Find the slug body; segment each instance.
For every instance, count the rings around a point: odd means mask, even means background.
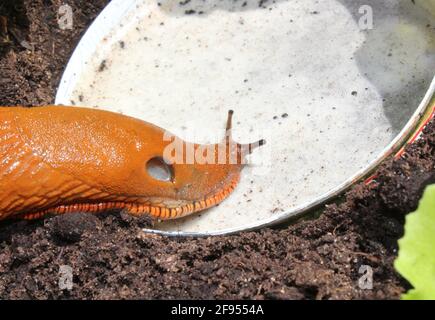
[[[46,106],[33,108],[13,107],[0,107],[0,220],[12,217],[34,219],[49,214],[61,214],[71,212],[99,212],[111,209],[123,209],[134,215],[149,214],[160,219],[171,219],[181,217],[214,206],[226,198],[238,184],[245,156],[265,141],[244,145],[233,142],[231,138],[231,112],[229,112],[226,135],[222,142],[214,145],[202,145],[185,142],[174,136],[168,140],[168,132],[152,124],[126,116],[106,111],[76,107]],[[164,180],[153,177],[147,168],[153,161],[164,160],[170,175],[169,179]],[[213,153],[208,162],[196,159],[187,161],[187,149],[203,155]],[[181,161],[167,159],[168,150],[181,153]]]

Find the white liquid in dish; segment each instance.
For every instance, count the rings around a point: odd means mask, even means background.
[[[159,229],[198,232],[218,231],[249,225],[312,201],[345,181],[367,165],[393,139],[393,129],[384,112],[383,97],[376,86],[370,81],[355,57],[366,41],[366,34],[360,30],[351,13],[338,1],[301,0],[264,3],[265,8],[258,8],[258,2],[216,1],[221,7],[213,8],[201,1],[193,3],[195,13],[189,12],[176,1],[136,1],[138,5],[132,16],[121,23],[98,47],[98,51],[87,64],[86,72],[81,73],[69,99],[77,105],[92,106],[126,114],[151,122],[174,133],[183,139],[203,143],[215,143],[223,137],[227,109],[235,110],[233,135],[236,141],[244,143],[266,138],[267,144],[252,155],[253,164],[243,170],[240,184],[229,198],[216,207],[183,219],[158,224]],[[424,50],[425,43],[416,41],[417,50]]]

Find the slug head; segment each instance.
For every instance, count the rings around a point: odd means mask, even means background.
[[[256,142],[247,144],[239,144],[232,139],[232,123],[233,111],[229,110],[228,114],[225,138],[218,144],[203,145],[186,142],[173,135],[170,140],[162,144],[160,149],[157,153],[148,155],[149,159],[145,160],[147,179],[152,179],[152,184],[158,187],[159,192],[153,195],[154,200],[160,201],[166,206],[183,206],[194,203],[194,210],[188,210],[186,214],[208,208],[217,204],[227,197],[236,186],[240,178],[240,173],[246,162],[246,156],[252,153],[257,148],[266,143],[263,139]]]

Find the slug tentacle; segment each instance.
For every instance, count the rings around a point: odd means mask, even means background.
[[[232,120],[234,111],[229,109],[227,119],[225,136],[224,140],[227,146],[227,150],[231,150],[228,152],[231,153],[232,146],[234,145],[236,149],[237,159],[237,163],[243,164],[245,156],[250,154],[256,149],[266,144],[266,139],[261,139],[255,142],[246,144],[241,144],[234,141],[232,135]]]
[[[264,140],[246,144],[235,143],[231,138],[233,111],[229,110],[224,141],[228,161],[232,155],[237,155],[237,162],[211,163],[196,161],[192,163],[174,163],[168,169],[171,179],[158,179],[147,171],[147,166],[152,159],[163,159],[164,152],[171,142],[164,139],[165,131],[155,125],[129,117],[106,111],[78,107],[47,106],[34,108],[12,107],[0,107],[0,220],[12,217],[28,219],[40,218],[48,214],[62,214],[76,211],[94,213],[115,209],[125,210],[134,215],[148,214],[160,219],[174,219],[215,206],[231,194],[239,181],[245,155],[264,144]],[[202,146],[185,142],[183,143],[195,150]],[[223,143],[215,145],[216,151]]]

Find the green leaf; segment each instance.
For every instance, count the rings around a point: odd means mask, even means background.
[[[407,293],[402,295],[402,299],[423,300],[435,299],[435,184],[426,188],[417,210],[406,217],[405,229],[405,233],[403,238],[399,240],[399,255],[395,262],[395,268],[403,277],[409,281],[414,288]]]

